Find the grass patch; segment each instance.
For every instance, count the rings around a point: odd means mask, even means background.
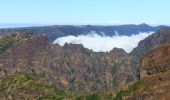
[[[54,84],[41,80],[41,77],[30,74],[17,73],[14,75],[9,77],[8,79],[4,80],[0,83],[0,98],[7,98],[9,94],[17,97],[18,96],[28,97],[30,100],[37,99],[38,96],[38,100],[63,100],[65,98],[73,98],[74,96],[75,95],[71,95],[69,92],[59,88],[54,85]],[[33,92],[33,95],[37,95],[34,97],[32,97],[28,95],[32,95]],[[25,91],[24,93],[21,91]],[[23,95],[18,95],[21,94]]]
[[[0,41],[0,54],[2,54],[4,52],[14,44],[12,43],[14,43],[12,39],[6,39],[2,41]]]
[[[137,91],[138,90],[143,87],[145,88],[146,87],[143,81],[138,81],[136,82],[127,89],[129,90],[119,91],[114,99],[115,100],[122,100],[123,98],[123,97],[127,96],[132,93]]]
[[[76,100],[101,100],[101,97],[97,94],[88,94],[84,96],[77,97]]]

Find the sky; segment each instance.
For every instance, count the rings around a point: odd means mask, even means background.
[[[169,25],[170,23],[170,0],[0,0],[0,23],[19,23],[40,24],[59,24],[63,25],[67,24],[71,25],[90,24],[106,25],[125,24],[136,24],[145,23],[155,25],[161,25],[159,24]]]

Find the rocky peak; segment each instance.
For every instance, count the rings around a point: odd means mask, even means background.
[[[152,49],[160,45],[165,43],[169,43],[170,41],[170,28],[166,27],[164,28],[162,28],[157,31],[156,32],[145,39],[139,42],[138,47],[134,49],[134,50],[140,47],[144,47],[144,46],[148,48]]]
[[[127,57],[128,53],[126,51],[120,48],[113,48],[110,52],[110,54],[115,54],[120,55],[121,53],[121,56],[125,56],[126,55]]]
[[[149,25],[145,23],[141,23],[143,24],[139,24],[139,26],[145,27],[149,27],[147,26],[151,27]]]
[[[135,72],[133,73],[136,73],[136,76],[139,76],[140,63],[140,59],[146,54],[148,53],[155,48],[156,48],[162,45],[163,44],[170,43],[170,28],[166,27],[164,28],[162,28],[157,31],[143,40],[139,42],[138,46],[135,48],[133,50],[130,54],[132,58],[132,66],[135,68],[132,68],[136,70],[134,70]]]
[[[140,100],[138,99],[147,100],[169,100],[170,95],[169,97],[170,81],[170,43],[169,43],[162,45],[152,50],[148,53],[141,59],[140,68],[140,81],[138,82],[142,82],[142,83],[138,89],[138,90],[135,91],[127,96],[127,100]],[[139,87],[139,84],[138,85]]]
[[[65,43],[65,46],[64,44],[63,49],[73,51],[82,51],[84,48],[82,44],[71,44]]]

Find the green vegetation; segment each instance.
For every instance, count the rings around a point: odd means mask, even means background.
[[[18,32],[15,33],[1,37],[0,38],[0,54],[1,54],[6,51],[6,50],[14,45],[18,45],[24,41],[30,40],[21,36],[23,35],[20,35],[20,33],[16,33]]]
[[[10,47],[12,46],[14,42],[13,43],[13,39],[9,38],[4,39],[0,40],[0,54],[1,54],[5,51]]]
[[[69,98],[73,99],[75,98],[74,95],[73,95],[67,91],[65,91],[62,89],[58,88],[54,85],[51,83],[46,82],[42,80],[38,77],[31,74],[28,74],[18,73],[13,76],[12,76],[5,80],[0,83],[0,96],[3,96],[1,98],[5,98],[5,99],[9,97],[10,96],[12,96],[13,99],[21,99],[21,98],[25,100],[26,99],[31,100],[35,99],[40,100],[63,100],[65,98]]]
[[[41,78],[44,78],[40,76],[41,74],[44,75],[44,73],[43,72],[38,74],[37,73],[33,74],[25,74],[18,72],[16,74],[9,77],[5,80],[3,80],[0,84],[0,98],[8,99],[10,97],[13,99],[34,100],[34,99],[37,100],[104,100],[101,98],[103,98],[102,96],[94,93],[81,96],[77,97],[74,94],[74,92],[68,91],[58,88],[53,84],[48,82],[43,81]],[[113,95],[108,95],[109,100],[111,100],[112,96]]]
[[[99,95],[95,94],[88,94],[88,95],[77,97],[76,100],[101,100],[101,97]]]
[[[119,91],[114,99],[115,100],[122,100],[123,97],[128,95],[129,93],[129,91]]]
[[[41,78],[45,77],[45,72],[43,71],[37,72],[36,73],[34,69],[31,70],[31,75],[39,77],[43,77]]]
[[[59,88],[54,85],[54,84],[47,82],[46,82],[42,79],[46,77],[46,76],[45,72],[41,71],[42,72],[35,72],[35,70],[31,70],[33,71],[29,74],[25,74],[17,72],[16,74],[9,77],[5,80],[3,80],[0,84],[0,98],[2,98],[4,100],[11,98],[17,100],[17,99],[28,100],[61,100],[65,99],[70,100],[111,100],[121,100],[124,98],[123,97],[127,96],[132,93],[139,90],[139,89],[143,87],[145,91],[146,90],[149,89],[147,88],[149,87],[145,86],[143,81],[138,81],[128,88],[128,90],[120,91],[117,94],[115,98],[114,98],[112,93],[110,92],[109,92],[102,94],[93,93],[77,97],[75,96],[74,92],[67,91]],[[7,36],[0,39],[0,54],[1,54],[14,45],[23,42],[17,35],[18,34],[13,34],[8,36]],[[116,74],[118,69],[117,68],[118,65],[114,64],[113,64],[111,72],[113,77]],[[117,86],[117,81],[113,79],[112,84],[113,88]],[[127,82],[133,80],[133,76],[131,76],[129,75],[126,81]],[[97,86],[95,84],[92,86],[93,90],[97,90]],[[70,89],[71,90],[75,91],[75,87],[74,84],[73,84]],[[105,83],[98,80],[98,82],[105,84]],[[83,84],[79,84],[82,85],[79,87],[83,87]],[[73,79],[71,83],[74,83],[74,81]]]
[[[129,92],[134,92],[138,90],[139,89],[144,86],[144,82],[142,81],[138,81],[136,82],[131,86],[129,88]]]
[[[122,100],[123,98],[123,97],[127,96],[132,93],[135,92],[143,87],[143,88],[147,88],[146,87],[143,81],[138,81],[136,82],[127,89],[129,90],[119,91],[114,99],[115,100]]]
[[[23,41],[24,39],[19,38],[22,37],[18,34],[20,33],[13,33],[13,34],[1,37],[0,40],[0,54],[1,54],[6,51],[6,50],[14,45],[17,45]]]

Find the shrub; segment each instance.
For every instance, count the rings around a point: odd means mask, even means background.
[[[129,94],[134,92],[138,90],[142,87],[144,87],[144,82],[142,81],[138,81],[136,82],[128,88],[128,90],[123,91],[119,91],[114,99],[115,100],[122,100],[124,96],[128,96]]]

